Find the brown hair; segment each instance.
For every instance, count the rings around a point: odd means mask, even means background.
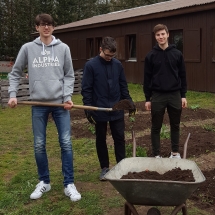
[[[169,32],[167,26],[163,24],[157,24],[153,29],[154,34],[155,34],[159,31],[161,30],[165,30],[167,34]]]
[[[35,24],[38,26],[42,23],[48,24],[52,24],[54,27],[55,23],[54,20],[51,15],[43,13],[44,14],[40,14],[36,16],[35,20]]]
[[[110,52],[116,52],[116,42],[114,38],[107,36],[108,37],[104,37],[102,41],[101,46],[102,50],[108,49]]]

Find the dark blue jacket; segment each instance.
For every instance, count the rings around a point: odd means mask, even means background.
[[[181,51],[177,50],[175,44],[170,44],[165,50],[161,49],[158,45],[154,46],[152,50],[148,53],[145,59],[144,72],[144,90],[146,101],[150,101],[151,96],[153,91],[163,92],[167,92],[180,91],[182,99],[184,98],[187,91],[186,73],[184,60]]]
[[[121,62],[114,58],[110,61],[106,61],[98,55],[86,63],[84,69],[82,83],[82,91],[81,93],[83,97],[83,101],[84,105],[94,106],[98,107],[111,108],[118,102],[123,99],[128,99],[132,101],[130,97],[126,80],[123,68]],[[103,111],[93,111],[93,117],[95,121],[111,121],[119,119],[124,117],[124,111],[113,111],[109,112]]]

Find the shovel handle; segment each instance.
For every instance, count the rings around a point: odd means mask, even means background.
[[[74,105],[71,107],[79,109],[93,110],[98,111],[112,111],[113,109],[112,108],[108,108],[96,107],[92,106],[78,105]]]
[[[43,106],[59,107],[64,107],[64,104],[50,103],[43,102],[39,102],[25,101],[17,101],[18,104],[28,105]]]
[[[55,103],[41,102],[25,101],[19,101],[16,103],[26,105],[44,106],[59,107],[64,107],[64,104]],[[90,110],[101,111],[112,111],[112,108],[105,108],[90,106],[78,105],[74,105],[72,106],[73,108],[82,109]]]

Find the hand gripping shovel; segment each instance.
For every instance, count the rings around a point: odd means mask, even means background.
[[[108,111],[125,110],[132,109],[132,105],[130,101],[126,99],[120,101],[113,106],[113,108],[93,107],[95,106],[76,105],[73,104],[73,108],[89,110],[102,111]],[[41,106],[45,106],[60,107],[64,107],[64,104],[53,103],[45,102],[27,101],[17,101],[18,104],[28,105]]]

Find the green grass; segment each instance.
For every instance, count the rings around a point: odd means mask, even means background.
[[[215,132],[215,126],[210,124],[206,124],[202,126],[203,129],[207,131],[211,131]]]
[[[83,104],[82,100],[82,96],[80,95],[73,95],[72,98],[73,103],[77,105],[82,105]]]
[[[134,84],[128,84],[129,91],[130,95],[132,98],[134,102],[140,101],[144,101],[145,99],[143,92],[143,87],[142,85]]]
[[[163,124],[162,125],[160,134],[160,138],[163,139],[170,139],[170,131],[167,125]]]
[[[144,148],[140,146],[137,146],[136,149],[136,157],[147,157],[147,150]],[[133,157],[133,144],[129,143],[130,144],[126,144],[126,157]]]
[[[107,215],[109,211],[117,209],[123,211],[124,200],[121,196],[112,186],[109,182],[102,183],[98,180],[98,176],[100,169],[95,147],[95,139],[73,139],[74,163],[75,183],[82,195],[81,201],[76,202],[72,202],[64,195],[62,182],[60,150],[56,128],[53,122],[48,122],[47,133],[47,150],[48,154],[52,188],[50,192],[44,194],[42,198],[35,201],[30,200],[29,196],[34,189],[37,182],[37,171],[35,162],[32,142],[33,138],[31,122],[31,108],[28,106],[19,106],[15,109],[5,108],[0,108],[0,215],[41,215]],[[215,95],[210,93],[188,92],[187,97],[189,105],[199,104],[201,108],[214,108],[215,100]],[[144,97],[141,85],[129,84],[129,91],[134,101],[143,101]],[[188,214],[197,214],[201,215],[206,214],[193,206],[188,209]],[[110,163],[114,165],[115,161],[114,150],[113,146],[109,146],[110,158]],[[74,104],[82,104],[82,99],[81,95],[75,95],[72,97]],[[137,152],[144,157],[145,150],[137,148]],[[212,130],[206,124],[204,129]],[[136,118],[131,118],[132,122]]]
[[[215,94],[213,93],[204,92],[200,92],[188,91],[186,96],[188,101],[188,107],[194,107],[206,109],[210,109],[215,110],[215,106],[214,104],[215,98]]]

